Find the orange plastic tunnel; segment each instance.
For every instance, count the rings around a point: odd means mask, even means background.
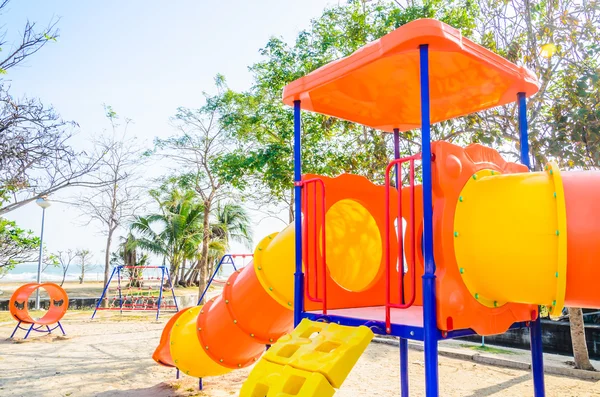
[[[67,294],[63,288],[56,284],[52,283],[30,283],[20,286],[13,294],[9,302],[9,310],[12,317],[16,320],[26,324],[32,324],[47,325],[59,322],[67,311],[69,302]],[[28,310],[29,300],[30,296],[39,288],[46,290],[50,299],[49,308],[45,315],[39,319],[33,319],[30,315]]]
[[[265,345],[274,342],[293,328],[293,308],[291,302],[293,291],[293,284],[285,280],[293,267],[293,224],[278,234],[270,235],[260,242],[255,252],[253,263],[232,274],[226,283],[221,295],[209,301],[204,305],[185,309],[176,314],[166,325],[158,347],[153,355],[153,359],[161,365],[174,366],[190,376],[201,377],[222,375],[233,369],[242,368],[253,364],[265,350]]]
[[[565,297],[565,307],[579,307],[592,308],[600,306],[600,297],[597,291],[597,283],[600,278],[600,267],[597,262],[600,257],[600,223],[598,219],[600,212],[600,172],[594,171],[562,173],[562,181],[564,189],[567,225],[567,275]]]

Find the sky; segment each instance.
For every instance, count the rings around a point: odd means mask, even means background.
[[[9,42],[21,32],[27,20],[34,21],[42,27],[55,18],[59,18],[60,37],[3,77],[10,82],[13,95],[36,97],[54,106],[64,119],[76,121],[80,127],[73,144],[83,147],[91,136],[99,134],[108,127],[102,105],[110,104],[120,116],[133,119],[128,132],[150,146],[155,137],[166,137],[176,133],[168,123],[178,106],[197,107],[202,106],[202,91],[212,91],[215,74],[224,74],[229,86],[236,90],[248,89],[252,80],[247,67],[260,59],[259,49],[273,36],[283,37],[287,41],[293,41],[299,31],[308,27],[310,19],[318,17],[326,6],[339,2],[326,0],[259,0],[255,1],[227,0],[214,1],[194,0],[161,1],[153,0],[118,1],[114,0],[92,1],[70,0],[57,1],[37,0],[13,0],[0,18]],[[97,225],[81,226],[81,214],[67,204],[55,203],[46,211],[44,242],[48,252],[82,248],[92,250],[95,262],[102,262],[105,240]],[[32,203],[5,216],[39,235],[41,223],[41,208]],[[268,233],[281,230],[284,225],[280,221],[270,220],[257,221],[263,217],[255,216],[255,244]],[[160,165],[154,165],[153,174],[161,174]],[[242,250],[234,245],[233,250]]]

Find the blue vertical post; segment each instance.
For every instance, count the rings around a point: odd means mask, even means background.
[[[10,337],[10,339],[12,339],[17,331],[17,330],[21,328],[20,327],[21,321],[19,321],[17,325],[13,331]]]
[[[423,285],[424,344],[426,392],[426,397],[438,397],[439,393],[438,374],[438,347],[436,313],[435,284],[435,267],[433,249],[432,201],[432,165],[430,120],[429,61],[428,45],[420,45],[420,83],[421,105],[422,159],[423,201],[424,224],[423,235],[424,266]]]
[[[532,371],[534,387],[534,397],[544,397],[545,393],[543,359],[543,349],[541,323],[540,319],[539,312],[537,318],[530,323],[530,340],[532,359]],[[527,112],[526,94],[522,92],[517,94],[518,104],[519,132],[520,140],[520,146],[521,162],[531,169],[529,152],[528,135]]]
[[[531,169],[530,159],[529,154],[528,131],[527,115],[526,98],[526,94],[522,92],[517,94],[518,102],[518,118],[519,126],[520,148],[520,152],[521,162],[529,168]]]
[[[170,288],[176,310],[177,311],[179,311],[177,300],[174,291],[174,287],[172,283],[172,282],[168,268],[165,267],[165,271],[168,279],[169,287]]]
[[[234,270],[237,270],[234,263],[232,258],[231,255],[224,255],[221,259],[217,265],[206,286],[199,298],[197,305],[201,304],[208,290],[212,283],[220,268],[225,262],[225,260],[231,258],[231,262],[233,266]]]
[[[118,266],[117,269],[118,288],[119,294],[119,300],[120,310],[120,314],[122,314],[123,301],[122,297],[121,280],[122,276],[121,275],[121,266]],[[107,286],[108,289],[108,285],[111,283],[108,283]]]
[[[400,362],[400,388],[402,397],[409,397],[409,383],[408,364],[408,340],[404,338],[399,338]],[[394,129],[394,159],[400,159],[399,136],[399,129]],[[395,169],[395,186],[398,191],[401,185],[399,169],[400,165],[396,164]],[[401,275],[402,291],[404,292],[404,270],[403,261],[400,261],[399,271]],[[399,216],[397,226],[398,230],[397,233],[402,232],[402,221]],[[404,293],[400,298],[403,305],[405,302]]]
[[[161,267],[161,280],[159,288],[159,295],[157,304],[157,308],[156,321],[158,321],[160,312],[160,308],[162,299],[162,293],[164,285],[165,279],[165,268],[166,270],[165,266]]]
[[[304,285],[304,275],[302,271],[302,221],[301,217],[302,211],[302,186],[300,185],[302,176],[301,159],[301,104],[300,100],[294,100],[294,178],[295,184],[294,191],[295,209],[294,213],[295,225],[295,277],[294,300],[294,325],[297,326],[300,322],[302,318],[302,314],[304,307],[303,303],[304,293],[303,289]]]
[[[94,319],[94,317],[108,290],[108,286],[109,286],[112,279],[115,273],[116,269],[114,267],[110,277],[109,278],[107,283],[104,288],[100,298],[99,299],[97,303],[91,319]]]

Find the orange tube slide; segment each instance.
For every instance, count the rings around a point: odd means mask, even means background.
[[[291,306],[282,304],[279,298],[283,290],[263,286],[261,280],[277,280],[281,269],[293,271],[293,255],[288,255],[293,249],[293,224],[274,238],[272,234],[259,243],[254,262],[232,274],[225,285],[221,295],[208,301],[204,306],[185,309],[176,314],[166,325],[159,344],[153,355],[153,359],[161,365],[177,367],[186,374],[197,377],[215,376],[253,364],[264,352],[266,344],[274,343],[277,339],[293,329],[293,312]]]
[[[598,219],[600,212],[600,171],[588,171],[584,172],[562,172],[562,179],[564,188],[567,224],[567,282],[565,296],[565,306],[570,307],[600,308],[600,298],[597,292],[597,284],[600,279],[600,266],[597,261],[600,256],[600,223]]]

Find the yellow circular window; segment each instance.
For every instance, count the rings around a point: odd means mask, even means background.
[[[381,262],[382,254],[382,241],[376,221],[365,207],[353,200],[345,199],[337,202],[326,212],[326,255],[327,265],[332,279],[343,288],[356,293],[368,289],[376,280]]]

